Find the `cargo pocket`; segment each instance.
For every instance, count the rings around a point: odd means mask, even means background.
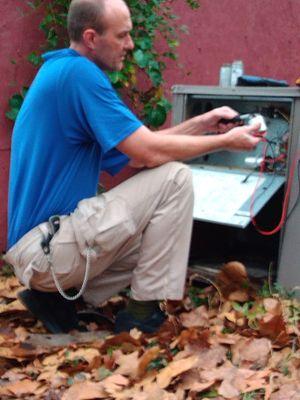
[[[136,227],[130,210],[125,200],[120,197],[116,197],[113,199],[108,199],[105,194],[84,200],[79,203],[78,207],[72,215],[72,221],[79,246],[81,254],[85,255],[87,246],[90,246],[94,251],[96,255],[105,255],[117,250],[133,236],[136,232]]]
[[[15,273],[21,283],[27,287],[31,287],[31,282],[35,272],[46,272],[48,268],[48,263],[40,244],[42,240],[42,231],[41,227],[46,230],[47,223],[43,223],[28,232],[7,252],[5,259],[13,265]]]

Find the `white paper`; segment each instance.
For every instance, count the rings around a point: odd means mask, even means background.
[[[246,201],[250,199],[254,191],[263,184],[266,178],[255,175],[248,176],[249,172],[245,173],[231,173],[204,169],[197,167],[192,167],[193,181],[195,199],[194,208],[194,218],[199,219],[224,223],[229,222]],[[243,181],[248,175],[246,182]]]

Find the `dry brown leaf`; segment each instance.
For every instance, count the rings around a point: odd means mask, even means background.
[[[17,277],[13,276],[9,277],[0,277],[0,297],[1,295],[1,291],[4,290],[10,290],[16,288],[22,288],[22,287]]]
[[[171,382],[173,378],[181,374],[186,371],[190,370],[196,366],[199,360],[198,356],[192,356],[185,359],[178,360],[170,362],[167,367],[164,368],[158,373],[157,378],[157,382],[160,388],[166,388]]]
[[[258,321],[260,335],[272,339],[273,343],[279,346],[284,346],[288,344],[290,340],[287,330],[287,327],[282,314],[277,314],[275,315],[271,313],[267,313],[263,318]]]
[[[133,346],[130,347],[140,347],[141,343],[142,342],[138,339],[133,338],[128,332],[123,332],[119,334],[108,338],[107,338],[103,344],[100,349],[102,353],[106,353],[108,348],[110,348],[114,346],[120,346],[121,350],[125,346],[129,344]]]
[[[176,345],[180,348],[184,348],[186,345],[191,344],[195,345],[198,348],[208,348],[209,346],[208,337],[209,339],[209,333],[210,333],[208,329],[201,331],[195,328],[188,328],[190,329],[183,330],[178,337],[176,341]]]
[[[249,282],[247,272],[245,266],[241,263],[237,261],[233,261],[227,263],[223,266],[219,272],[216,277],[216,283],[222,294],[225,299],[229,298],[230,294],[236,292],[235,297],[238,298],[243,296],[244,301],[249,300],[248,292]]]
[[[7,299],[8,299],[12,300],[17,298],[17,293],[21,290],[20,287],[13,287],[9,289],[6,289],[0,290],[0,297]]]
[[[194,327],[208,327],[209,325],[209,318],[208,313],[206,307],[202,305],[202,306],[196,308],[188,313],[182,313],[180,316],[180,320],[183,326],[183,327],[187,328]]]
[[[231,399],[235,397],[239,396],[240,392],[229,380],[224,380],[218,389],[218,393],[227,399]]]
[[[113,396],[119,392],[123,390],[123,388],[129,385],[130,381],[125,377],[119,374],[114,374],[106,378],[101,382],[105,391],[110,395]]]
[[[42,364],[44,366],[53,366],[57,367],[59,366],[61,362],[63,362],[65,358],[66,350],[64,349],[61,350],[52,354],[48,356],[43,359]]]
[[[0,304],[0,315],[4,315],[13,313],[17,312],[21,312],[26,311],[26,309],[21,302],[17,299],[7,304]]]
[[[100,353],[98,349],[90,348],[79,348],[79,349],[72,351],[73,350],[68,350],[65,354],[65,356],[66,360],[70,361],[74,361],[79,359],[83,359],[89,364],[90,364],[94,363],[95,359],[99,358],[100,357]]]
[[[236,344],[232,345],[231,349],[232,355],[232,361],[234,365],[245,366],[254,365],[256,368],[259,367],[261,368],[266,366],[268,361],[271,354],[271,348],[272,348],[270,340],[265,338],[257,339],[253,339],[241,338]]]
[[[10,382],[15,382],[26,378],[27,376],[17,368],[13,368],[8,371],[4,373],[1,377],[2,380],[7,380]]]
[[[287,384],[282,386],[278,392],[274,393],[270,396],[270,400],[300,400],[300,383],[290,383],[292,384]]]
[[[199,354],[198,352],[199,358],[199,365],[198,365],[200,369],[211,369],[216,367],[226,361],[227,357],[227,351],[228,351],[226,347],[219,345],[217,345],[213,347],[208,349],[203,349]]]
[[[132,353],[127,355],[127,354],[120,353],[115,356],[115,361],[118,366],[118,367],[114,372],[114,373],[131,377],[132,378],[136,378],[138,374],[139,357],[139,353],[140,352],[136,351]]]
[[[282,314],[281,306],[279,301],[277,300],[279,299],[271,298],[266,298],[264,299],[263,300],[263,306],[267,313],[270,313],[274,315],[278,315]]]
[[[156,359],[161,350],[160,349],[158,346],[154,346],[149,349],[146,350],[139,360],[138,369],[138,376],[141,377],[146,373],[146,370],[149,364],[152,360]]]
[[[16,341],[23,342],[25,341],[29,334],[29,333],[24,327],[20,326],[15,329]]]
[[[211,345],[220,344],[226,344],[231,345],[236,343],[240,340],[241,336],[242,335],[234,333],[232,334],[224,334],[217,332],[219,333],[217,333],[209,338],[209,342]]]
[[[233,291],[228,295],[228,299],[231,301],[241,302],[245,302],[249,300],[249,295],[246,289],[242,290],[237,290]]]
[[[98,383],[85,381],[84,382],[80,382],[73,384],[70,388],[66,390],[62,397],[62,400],[88,400],[100,398],[103,399],[107,398],[107,393],[104,391],[102,383]]]
[[[37,380],[40,381],[51,382],[51,387],[58,388],[66,384],[68,380],[69,376],[67,373],[61,371],[57,371],[55,367],[50,369],[44,369],[42,373],[38,376]]]
[[[22,397],[23,395],[27,395],[34,394],[40,385],[40,383],[27,379],[22,380],[18,381],[5,385],[5,389],[12,393],[14,395],[18,398]]]
[[[206,382],[201,382],[200,379],[199,371],[195,369],[193,369],[183,374],[181,384],[180,382],[180,387],[185,390],[190,390],[194,392],[201,392],[211,387],[215,382],[215,380],[213,380]]]

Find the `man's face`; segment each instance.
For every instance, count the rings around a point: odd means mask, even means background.
[[[105,16],[106,30],[101,34],[96,33],[93,52],[92,56],[95,63],[105,70],[118,71],[122,69],[127,52],[133,49],[134,45],[130,33],[132,29],[132,24],[129,11],[125,5],[117,9],[116,8],[108,10]]]

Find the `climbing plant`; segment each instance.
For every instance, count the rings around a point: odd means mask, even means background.
[[[180,0],[126,0],[131,12],[133,24],[132,37],[136,47],[126,60],[122,71],[110,72],[109,76],[113,84],[118,90],[123,91],[130,100],[136,111],[145,123],[153,127],[158,127],[164,123],[171,105],[164,95],[163,85],[167,59],[177,61],[178,56],[176,50],[179,44],[180,32],[187,33],[187,26],[177,24],[178,16],[174,14],[172,6],[174,2]],[[44,15],[39,27],[44,32],[45,41],[41,47],[28,55],[27,59],[34,67],[39,67],[42,62],[41,53],[68,45],[66,26],[66,18],[69,5],[71,0],[36,0],[27,2],[32,9],[44,8]],[[15,120],[27,90],[24,86],[20,93],[14,94],[9,101],[10,108],[6,115],[9,119]],[[199,5],[198,0],[183,0],[193,9],[197,9]]]

